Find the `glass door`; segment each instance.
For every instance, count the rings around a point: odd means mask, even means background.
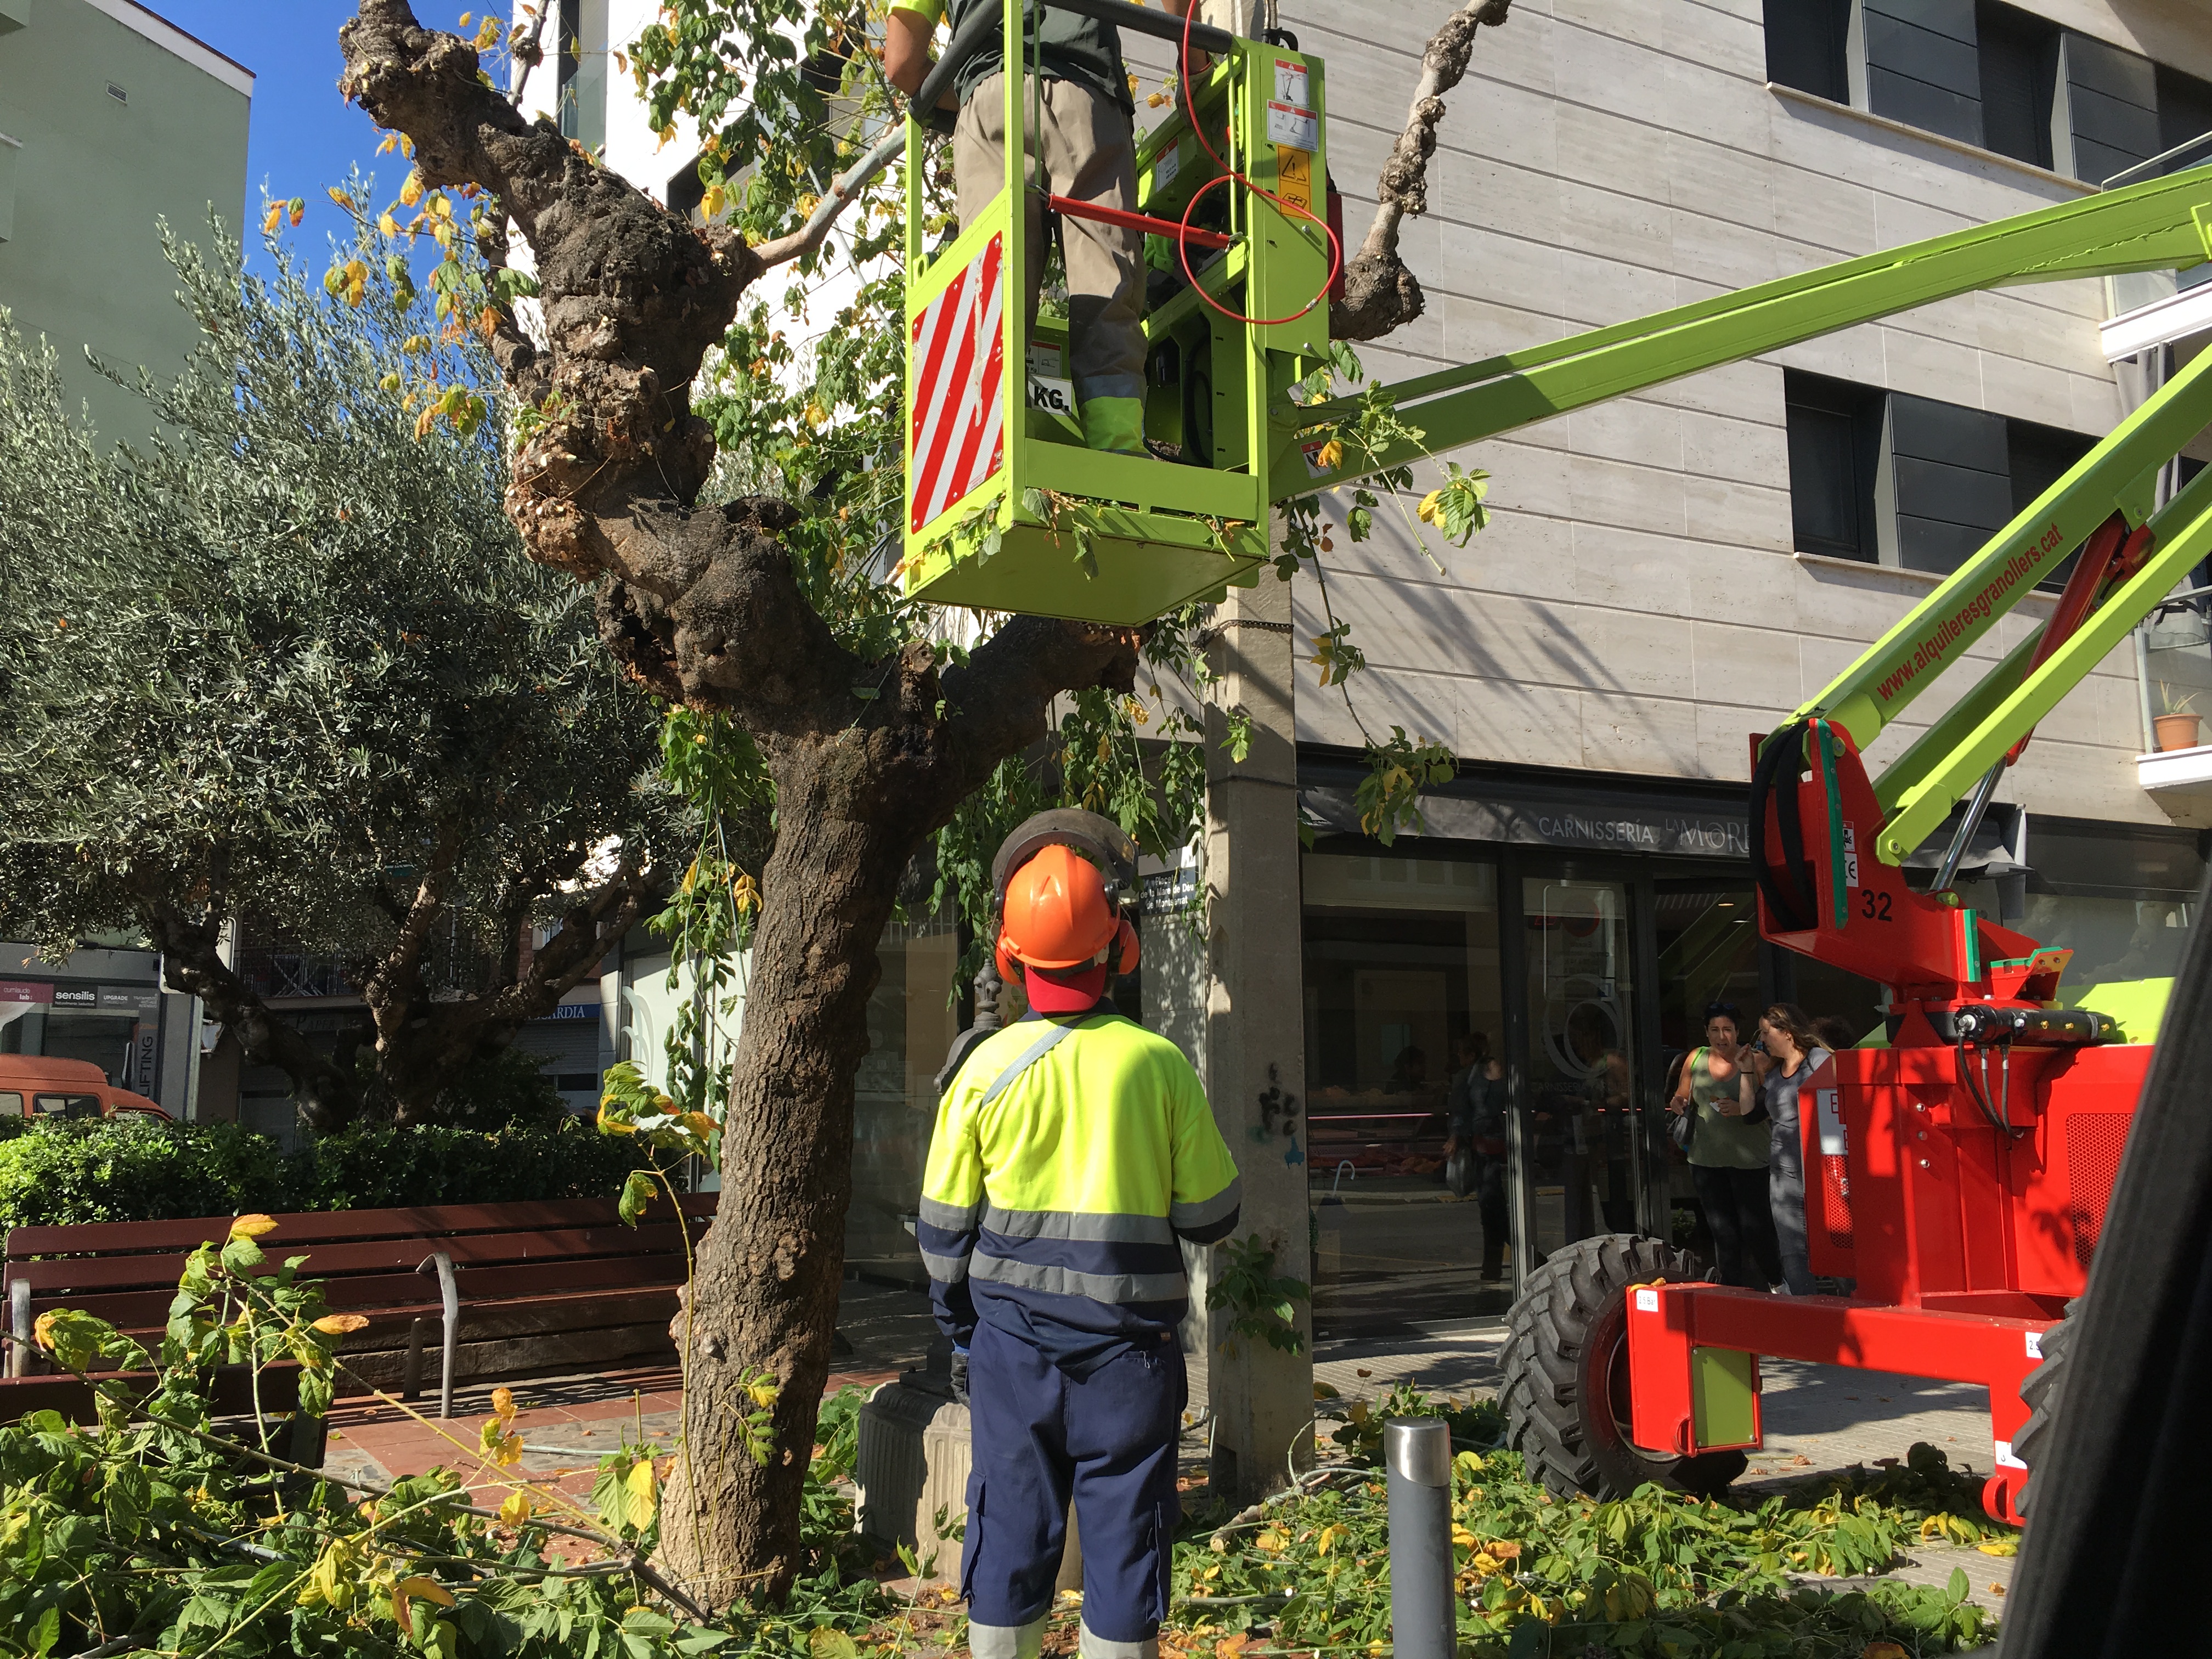
[[[1322,852],[1307,853],[1303,862],[1305,1020],[1315,1327],[1322,1335],[1370,1334],[1504,1310],[1511,1297],[1498,892],[1496,866],[1486,862]]]
[[[1516,1111],[1520,1184],[1527,1201],[1528,1265],[1533,1267],[1567,1243],[1595,1235],[1637,1231],[1640,1156],[1636,1124],[1637,1064],[1632,938],[1626,882],[1565,876],[1528,876],[1522,884],[1527,1066]]]

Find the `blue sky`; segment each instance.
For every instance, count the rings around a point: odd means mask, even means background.
[[[406,167],[397,155],[375,155],[380,136],[366,114],[341,100],[336,86],[343,64],[337,39],[338,27],[355,10],[349,0],[147,0],[153,10],[257,75],[252,107],[246,195],[249,266],[267,269],[258,232],[263,190],[277,198],[302,197],[308,203],[302,226],[287,233],[312,270],[323,266],[329,238],[346,231],[343,216],[325,193],[329,185],[343,180],[353,164],[377,175],[385,200],[395,194]],[[416,15],[428,26],[452,27],[468,0],[416,0]]]

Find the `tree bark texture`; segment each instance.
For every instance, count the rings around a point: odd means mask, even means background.
[[[528,123],[477,75],[476,52],[455,37],[420,28],[404,0],[364,0],[340,34],[348,65],[340,86],[380,124],[410,136],[427,187],[474,185],[497,196],[533,249],[546,325],[544,349],[518,349],[503,330],[502,371],[546,418],[518,452],[505,504],[532,558],[595,581],[601,638],[626,669],[663,697],[732,714],[757,744],[777,788],[778,836],[767,864],[724,1141],[723,1200],[673,1332],[685,1353],[687,1443],[663,1502],[665,1563],[696,1596],[720,1607],[739,1594],[780,1598],[799,1565],[799,1506],[836,1309],[852,1151],[854,1078],[866,1048],[866,1004],[879,975],[876,948],[910,858],[1002,759],[1043,737],[1052,696],[1080,687],[1130,688],[1141,635],[1034,617],[1018,617],[942,674],[925,645],[872,662],[848,651],[805,597],[778,534],[799,517],[788,504],[757,498],[696,507],[715,453],[710,429],[690,413],[688,392],[706,349],[720,341],[761,259],[727,229],[696,228],[584,157],[547,122]],[[776,1457],[761,1468],[745,1453],[739,1382],[759,1366],[777,1378]]]
[[[1377,211],[1360,248],[1345,264],[1343,300],[1332,301],[1330,325],[1333,338],[1365,341],[1380,337],[1422,314],[1425,301],[1419,284],[1398,253],[1399,230],[1403,216],[1426,212],[1427,168],[1444,111],[1443,97],[1465,76],[1479,27],[1504,24],[1512,0],[1470,0],[1442,26],[1424,51],[1422,78],[1416,87],[1407,122],[1377,179]]]

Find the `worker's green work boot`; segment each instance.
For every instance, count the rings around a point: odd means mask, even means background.
[[[1094,397],[1081,404],[1081,421],[1086,446],[1093,450],[1135,454],[1145,454],[1143,399],[1121,397]]]

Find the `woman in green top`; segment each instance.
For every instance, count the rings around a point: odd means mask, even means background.
[[[1764,1121],[1747,1121],[1742,1102],[1738,1039],[1739,1011],[1732,1005],[1715,1001],[1706,1008],[1706,1046],[1692,1052],[1668,1109],[1695,1114],[1686,1147],[1693,1182],[1712,1236],[1720,1283],[1765,1291],[1781,1278],[1769,1191],[1770,1136]]]

